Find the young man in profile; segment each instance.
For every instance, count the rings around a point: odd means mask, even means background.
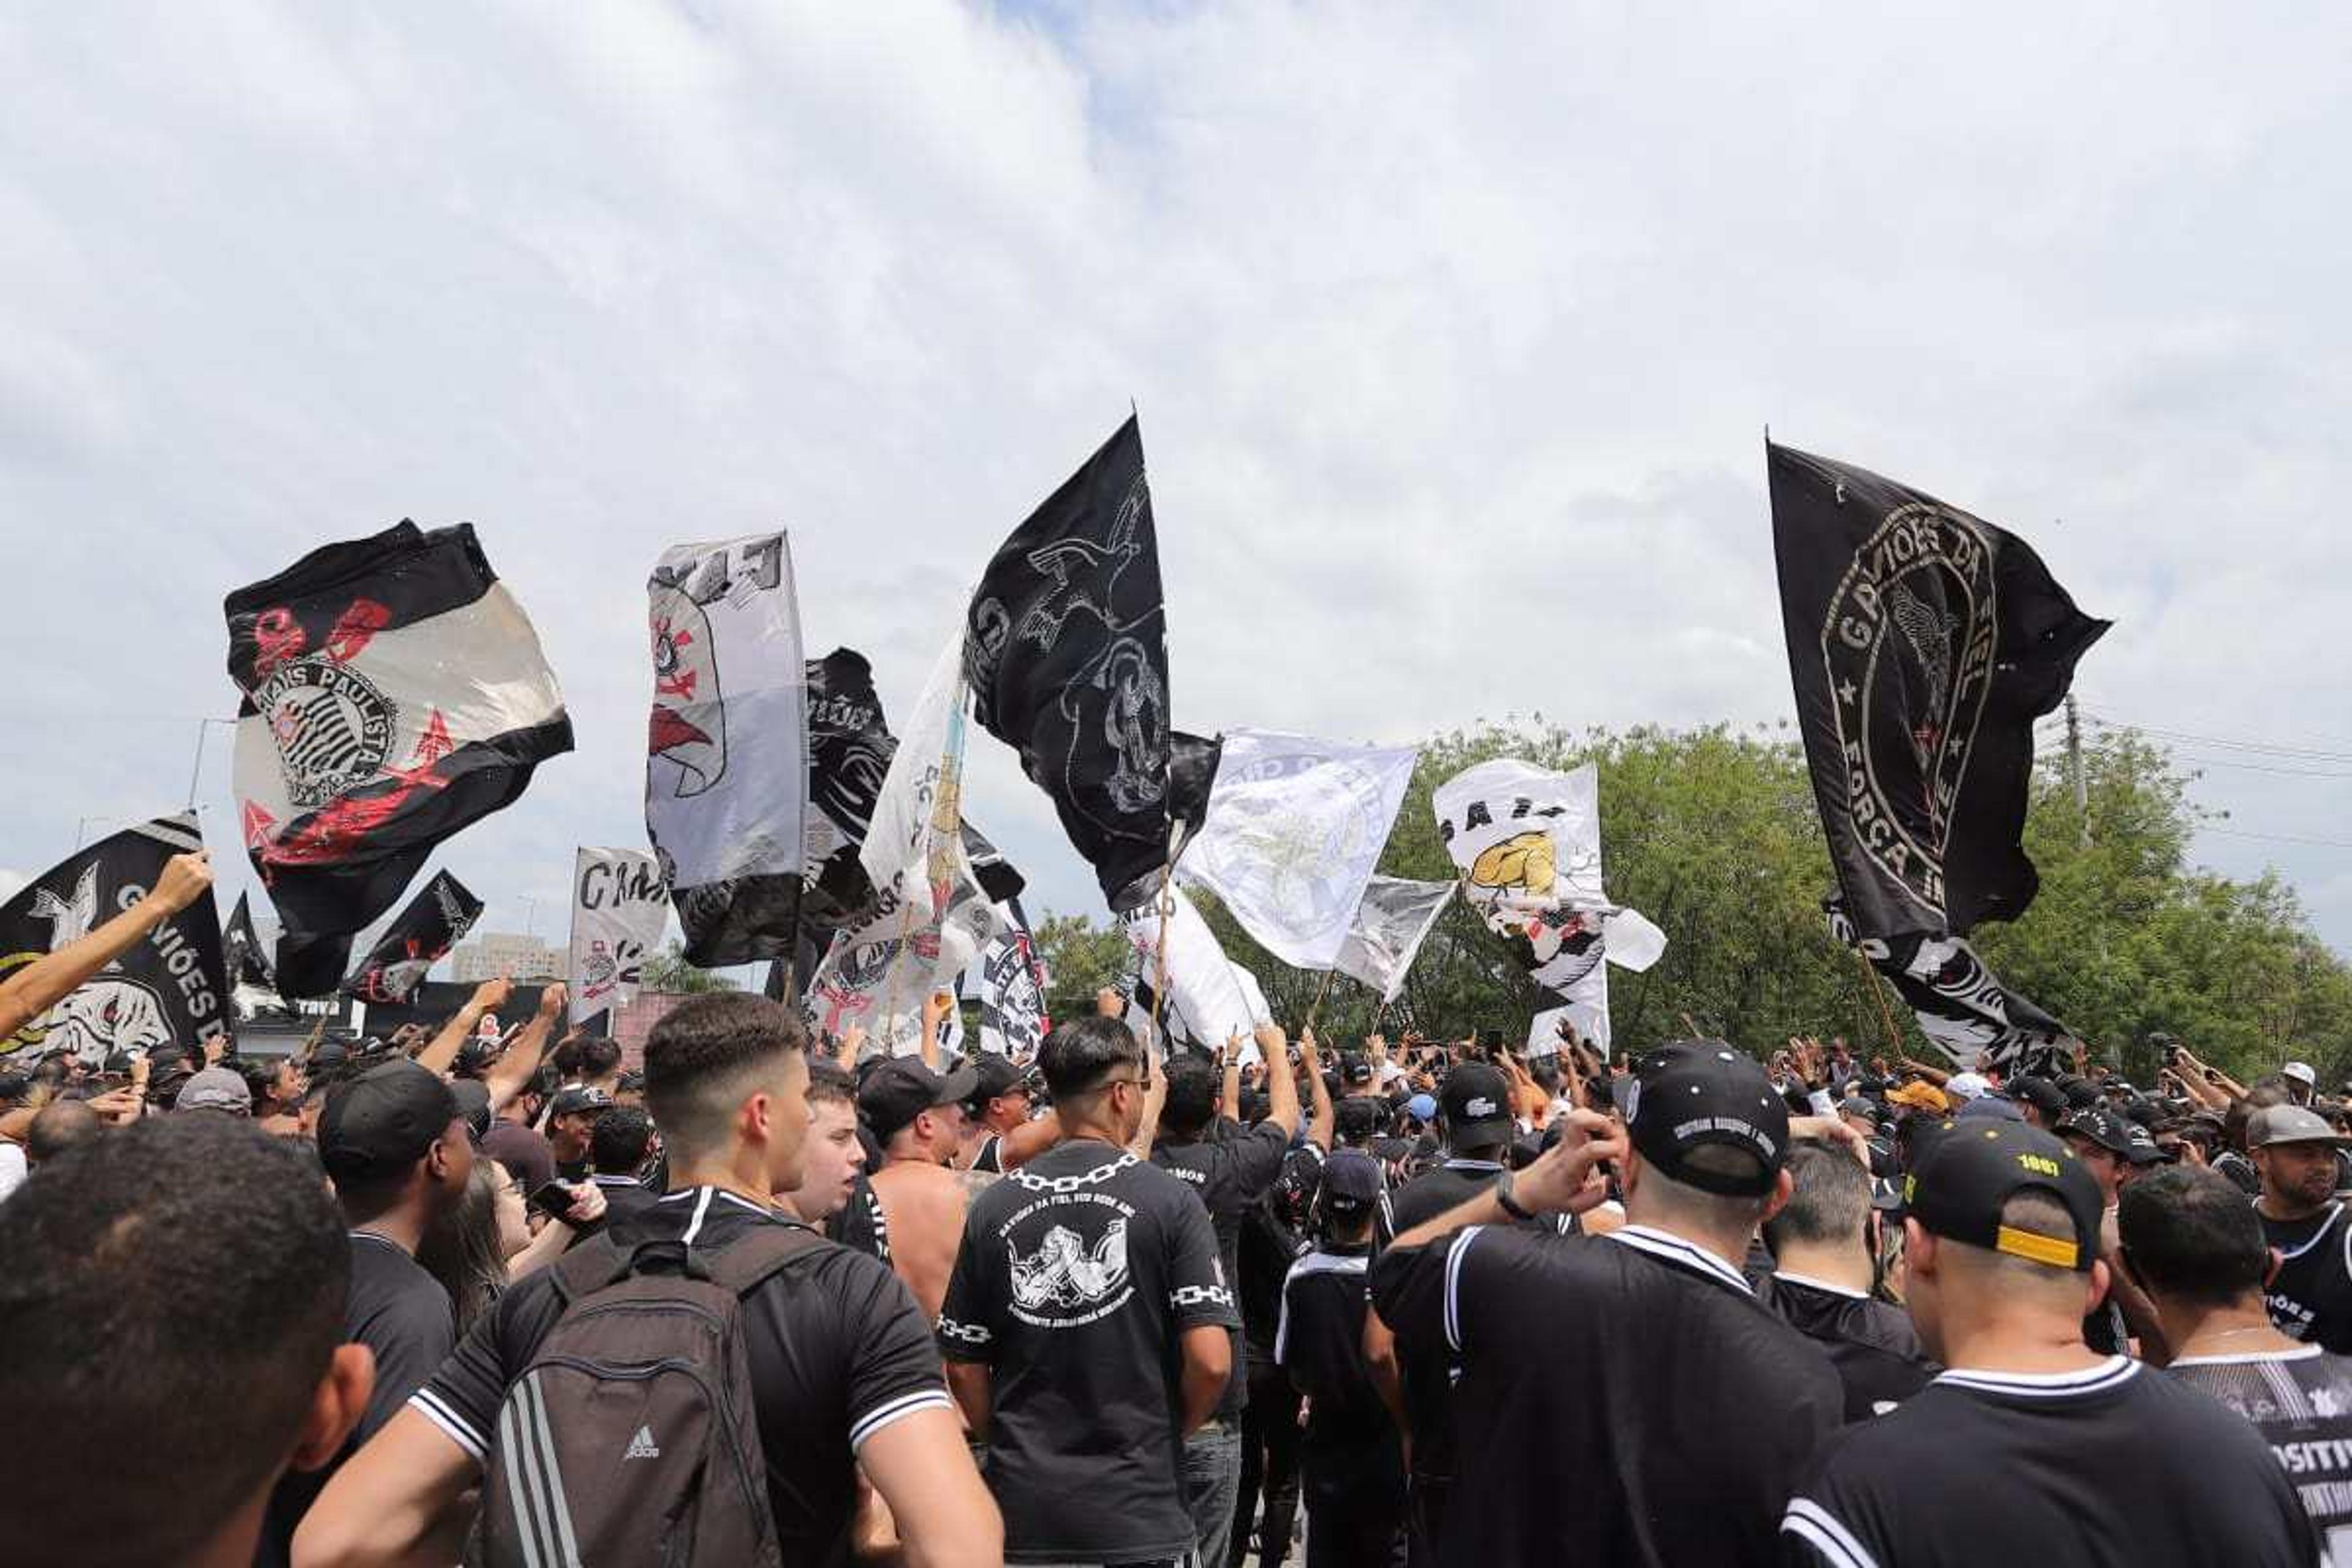
[[[827,1563],[845,1553],[861,1468],[888,1507],[912,1562],[978,1566],[996,1562],[1000,1525],[967,1451],[926,1327],[902,1285],[875,1259],[822,1242],[752,1289],[742,1300],[751,1389],[782,1562]],[[718,1252],[762,1226],[786,1223],[772,1213],[777,1193],[799,1184],[807,1124],[805,1037],[796,1017],[762,997],[732,993],[698,996],[664,1017],[646,1043],[647,1100],[669,1150],[671,1190],[636,1219],[634,1235]],[[478,1479],[510,1382],[525,1369],[562,1312],[552,1271],[541,1271],[507,1292],[439,1373],[328,1488],[298,1538],[296,1562],[307,1568],[404,1561],[425,1555]]]
[[[2323,1541],[2352,1540],[2352,1361],[2294,1341],[2273,1326],[2262,1293],[2271,1259],[2259,1219],[2233,1183],[2211,1171],[2174,1166],[2135,1184],[2122,1195],[2118,1217],[2124,1259],[2153,1302],[2176,1353],[2166,1373],[2201,1389],[2253,1424],[2278,1456]]]
[[[0,1208],[0,1405],[10,1425],[11,1519],[0,1531],[0,1564],[123,1568],[163,1563],[242,1568],[253,1562],[268,1498],[282,1474],[327,1463],[367,1407],[372,1380],[370,1352],[344,1337],[343,1305],[353,1248],[311,1163],[290,1145],[234,1118],[153,1117],[58,1153]]]
[[[1183,1487],[1181,1437],[1208,1420],[1227,1384],[1237,1318],[1207,1211],[1177,1177],[1135,1156],[1153,1071],[1141,1045],[1118,1019],[1095,1015],[1058,1026],[1039,1055],[1065,1140],[974,1197],[937,1330],[950,1384],[975,1437],[987,1442],[987,1478],[1005,1517],[1006,1562],[1061,1564],[1172,1564],[1190,1561],[1197,1541]]]
[[[1927,1351],[1948,1370],[1895,1411],[1835,1436],[1789,1504],[1781,1529],[1793,1563],[1835,1568],[2007,1563],[2068,1568],[2129,1563],[2143,1568],[2314,1568],[2319,1544],[2278,1464],[2254,1430],[2211,1400],[2122,1355],[2100,1355],[2083,1342],[2081,1321],[2108,1284],[2100,1254],[2101,1191],[2081,1160],[2051,1135],[2021,1123],[1958,1123],[1935,1132],[1915,1162],[1906,1221],[1907,1300]]]

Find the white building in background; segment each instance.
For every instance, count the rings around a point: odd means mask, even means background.
[[[470,985],[505,974],[520,982],[562,980],[567,958],[565,952],[530,936],[509,933],[482,933],[454,950],[450,956],[455,982]]]

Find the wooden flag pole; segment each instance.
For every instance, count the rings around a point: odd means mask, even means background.
[[[1887,1042],[1888,1049],[1899,1058],[1906,1054],[1900,1032],[1885,1000],[1879,975],[1865,952],[1858,947],[1853,950],[1865,975],[1872,994],[1877,1004]]]
[[[1311,1032],[1320,1008],[1328,995],[1337,973],[1336,969],[1327,969],[1320,985],[1311,1004],[1301,1034]]]

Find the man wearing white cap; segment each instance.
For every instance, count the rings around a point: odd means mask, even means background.
[[[2316,1077],[2315,1068],[2309,1064],[2302,1061],[2290,1061],[2282,1068],[2280,1076],[2285,1082],[2290,1099],[2295,1106],[2308,1106],[2315,1091]]]

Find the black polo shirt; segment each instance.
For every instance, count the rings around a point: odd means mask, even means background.
[[[783,1562],[824,1563],[843,1554],[856,1495],[856,1451],[873,1434],[921,1409],[952,1409],[926,1324],[903,1283],[877,1260],[836,1245],[821,1245],[795,1258],[744,1300],[745,1333],[751,1384]],[[478,1461],[484,1458],[509,1384],[521,1374],[562,1313],[551,1272],[541,1271],[510,1289],[410,1403]],[[749,1200],[709,1187],[688,1187],[659,1198],[614,1231],[615,1241],[680,1240],[718,1250],[760,1226],[786,1223]]]
[[[344,1342],[367,1345],[375,1358],[375,1382],[362,1419],[330,1464],[311,1472],[289,1471],[273,1489],[255,1562],[261,1568],[288,1563],[293,1531],[341,1464],[386,1424],[408,1398],[449,1356],[455,1339],[454,1311],[447,1292],[404,1248],[371,1231],[351,1231],[352,1260],[344,1317]]]
[[[1832,1439],[1815,1470],[1791,1498],[1782,1525],[1786,1563],[1837,1568],[1981,1568],[1988,1564],[2031,1564],[2032,1568],[2315,1568],[2319,1544],[2286,1477],[2256,1430],[2207,1395],[2118,1355],[2078,1373],[2030,1375],[1949,1370],[1895,1411]]]
[[[992,1409],[984,1472],[1003,1514],[1008,1563],[1131,1563],[1184,1556],[1196,1543],[1181,1482],[1181,1334],[1195,1326],[1239,1327],[1207,1209],[1176,1176],[1103,1142],[1079,1138],[1049,1150],[973,1196],[938,1326],[940,1348],[950,1358],[990,1368]]]
[[[591,1176],[592,1183],[602,1191],[607,1205],[604,1222],[607,1228],[620,1225],[641,1215],[656,1201],[656,1195],[634,1176],[601,1174]]]
[[[1401,1452],[1391,1419],[1372,1382],[1361,1346],[1372,1246],[1324,1243],[1297,1259],[1286,1275],[1276,1337],[1276,1358],[1308,1401],[1307,1445],[1328,1463],[1340,1458],[1361,1471],[1352,1479],[1360,1484],[1399,1486],[1402,1480]]]
[[[1791,1326],[1822,1346],[1837,1370],[1845,1393],[1844,1417],[1850,1422],[1885,1414],[1925,1387],[1937,1370],[1926,1358],[1908,1311],[1848,1288],[1781,1271],[1755,1279],[1759,1299]]]
[[[2352,1354],[2352,1222],[2347,1222],[2345,1205],[2331,1202],[2314,1216],[2294,1222],[2261,1218],[2267,1242],[2282,1256],[2278,1269],[2265,1289],[2265,1302],[2275,1327],[2292,1338],[2318,1344],[2333,1355]]]
[[[1391,1249],[1372,1266],[1372,1300],[1405,1347],[1453,1353],[1463,1368],[1453,1403],[1457,1455],[1437,1560],[1447,1568],[1582,1562],[1653,1568],[1770,1562],[1784,1503],[1821,1441],[1839,1425],[1844,1397],[1836,1373],[1822,1351],[1759,1305],[1736,1268],[1677,1237],[1635,1226],[1596,1237],[1559,1237],[1523,1228],[1471,1226],[1424,1247]]]
[[[1211,1218],[1225,1278],[1230,1282],[1239,1279],[1239,1239],[1244,1215],[1267,1195],[1283,1169],[1290,1137],[1270,1121],[1244,1130],[1236,1124],[1213,1125],[1209,1136],[1188,1142],[1158,1142],[1152,1149],[1151,1162],[1185,1184],[1202,1201]],[[1246,1403],[1248,1358],[1238,1337],[1232,1358],[1232,1375],[1215,1413],[1222,1419],[1236,1418]]]

